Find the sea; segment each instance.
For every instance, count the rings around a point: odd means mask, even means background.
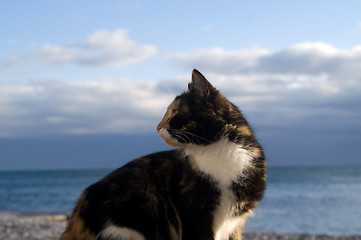
[[[306,233],[340,235],[361,235],[361,166],[324,166],[320,167],[268,167],[267,188],[264,197],[259,206],[250,217],[245,228],[245,232]],[[52,213],[63,213],[70,214],[78,197],[85,188],[109,173],[111,169],[99,169],[97,170],[52,170],[30,171],[0,171],[0,212],[21,214]]]

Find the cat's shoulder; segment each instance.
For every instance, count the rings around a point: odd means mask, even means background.
[[[185,153],[183,149],[179,148],[175,149],[165,151],[161,151],[149,154],[135,159],[129,162],[131,164],[146,164],[152,161],[156,161],[179,160],[183,160],[185,155]]]
[[[185,155],[183,149],[175,149],[173,150],[156,152],[134,159],[117,169],[113,171],[98,181],[88,187],[85,191],[86,198],[96,199],[100,198],[103,199],[104,197],[114,195],[114,193],[124,193],[131,190],[133,191],[136,189],[142,192],[141,188],[148,184],[152,183],[154,179],[163,177],[161,176],[171,176],[171,174],[178,165],[183,163],[185,159]]]
[[[116,178],[126,178],[133,177],[136,175],[144,174],[146,172],[152,172],[158,169],[162,169],[163,170],[172,168],[175,165],[182,163],[186,161],[184,149],[174,149],[172,150],[155,152],[153,153],[136,158],[128,162],[122,166],[108,174],[102,181],[112,181]],[[142,177],[141,175],[137,177]]]

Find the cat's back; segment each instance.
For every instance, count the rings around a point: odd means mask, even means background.
[[[169,196],[171,185],[177,172],[183,172],[186,165],[189,165],[184,157],[184,151],[179,149],[168,151],[164,151],[151,154],[135,159],[131,161],[107,175],[102,179],[86,188],[76,204],[67,229],[60,238],[61,240],[70,239],[95,239],[104,232],[111,226],[127,226],[131,229],[139,229],[146,228],[145,232],[155,228],[154,224],[159,224],[158,217],[159,212],[165,211],[169,211],[166,196]],[[139,226],[139,219],[143,219],[148,216],[149,226]],[[114,228],[106,232],[111,234]]]
[[[92,188],[96,188],[96,184],[104,184],[114,188],[110,190],[115,191],[118,184],[118,187],[123,186],[125,181],[135,186],[132,187],[138,187],[136,184],[140,181],[149,183],[154,178],[162,178],[168,176],[169,171],[173,171],[176,166],[180,164],[184,164],[184,152],[181,148],[168,151],[163,151],[150,154],[137,158],[129,162],[123,166],[117,169],[106,176],[98,182],[91,186],[86,190],[91,190]],[[143,188],[145,186],[139,186]]]

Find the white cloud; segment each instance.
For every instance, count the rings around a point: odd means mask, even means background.
[[[166,81],[136,81],[124,78],[109,78],[93,81],[68,82],[64,81],[30,81],[23,83],[0,83],[0,137],[9,136],[32,136],[54,134],[93,134],[149,132],[153,130],[163,115],[166,108],[176,94],[180,93],[186,89],[190,76],[190,71],[188,76],[171,78]],[[229,99],[251,118],[252,123],[265,126],[282,126],[293,122],[315,120],[323,122],[339,121],[338,116],[347,118],[349,122],[357,122],[361,115],[360,111],[357,106],[361,103],[359,91],[361,83],[348,87],[348,92],[342,94],[337,86],[330,84],[328,74],[316,76],[311,75],[287,74],[276,74],[272,75],[264,74],[233,74],[229,75],[204,71],[205,76]],[[344,118],[342,124],[347,124]]]
[[[74,61],[81,53],[80,49],[79,49],[72,47],[66,47],[47,45],[43,45],[35,54],[36,58],[40,61],[44,63],[51,64],[65,64]]]
[[[300,124],[310,124],[322,126],[328,124],[341,127],[348,124],[354,126],[357,119],[361,117],[361,111],[353,106],[361,104],[361,45],[346,49],[340,49],[327,44],[326,43],[300,43],[278,51],[274,51],[257,47],[249,49],[234,51],[225,50],[221,48],[206,49],[175,53],[168,57],[175,66],[185,69],[197,68],[203,72],[215,87],[219,89],[233,102],[240,107],[253,122],[262,126],[280,126]]]
[[[170,58],[175,65],[187,70],[185,76],[171,76],[165,81],[136,81],[124,78],[110,78],[93,81],[29,81],[25,83],[0,83],[0,136],[14,136],[52,134],[102,133],[146,132],[153,130],[172,98],[186,89],[192,67],[196,67],[228,98],[237,105],[257,124],[275,126],[293,122],[318,121],[322,124],[334,121],[339,124],[358,123],[361,113],[359,106],[361,102],[361,47],[357,46],[349,49],[339,49],[323,43],[301,43],[279,51],[273,51],[257,47],[238,51],[229,51],[219,48],[174,53]],[[100,49],[103,54],[116,48],[125,35],[106,32],[97,32],[82,42],[63,47],[43,47],[50,56],[58,56],[53,59],[49,57],[48,61],[55,64],[77,61],[79,64],[84,56],[84,49]],[[129,49],[133,46],[132,42],[123,41],[123,46],[129,45]],[[88,57],[88,62],[83,64],[95,64],[96,60],[90,63],[92,58]]]
[[[250,69],[254,68],[257,60],[263,56],[267,56],[270,54],[269,50],[260,48],[256,48],[237,51],[227,51],[221,48],[213,48],[211,49],[206,49],[198,50],[190,52],[177,52],[170,56],[170,60],[177,65],[187,69],[191,69],[193,67],[198,67],[206,71],[211,72],[221,72],[226,74],[246,72]]]
[[[0,83],[0,137],[7,136],[13,136],[57,134],[100,133],[126,133],[148,131],[153,128],[161,118],[163,113],[173,96],[166,92],[158,91],[158,85],[155,81],[138,82],[127,79],[103,79],[98,81],[81,82],[43,81],[33,81],[25,83]]]
[[[137,44],[128,38],[126,30],[119,29],[114,31],[98,31],[90,35],[83,41],[70,44],[66,46],[46,45],[43,46],[32,54],[39,62],[50,64],[61,64],[74,63],[87,66],[124,66],[129,64],[147,59],[155,55],[157,51],[156,47],[148,45],[141,45]]]
[[[361,70],[359,67],[361,63],[361,45],[348,49],[338,49],[330,45],[323,43],[300,43],[279,51],[273,51],[262,48],[255,48],[247,50],[233,51],[227,51],[220,48],[206,49],[189,52],[176,53],[171,56],[169,60],[182,67],[189,68],[193,66],[197,66],[208,71],[226,74],[254,73],[285,74],[283,73],[302,74],[320,74],[325,73],[338,74],[345,74],[353,76],[360,76]]]
[[[189,70],[193,67],[199,68],[205,72],[211,73],[216,75],[215,79],[239,79],[233,81],[240,82],[244,82],[249,91],[257,91],[263,88],[278,91],[282,88],[286,90],[293,89],[307,88],[316,90],[326,94],[332,94],[337,93],[347,86],[361,80],[361,45],[348,49],[339,49],[324,43],[301,43],[279,51],[273,51],[261,48],[255,48],[247,50],[233,51],[227,51],[220,48],[198,50],[190,52],[174,53],[169,59],[176,65]]]

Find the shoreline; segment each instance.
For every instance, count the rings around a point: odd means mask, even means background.
[[[27,240],[56,240],[65,229],[68,217],[66,214],[56,213],[29,213],[7,212],[0,212],[0,240],[22,239]],[[324,234],[320,235],[303,233],[302,234],[286,233],[274,233],[264,232],[266,233],[259,232],[255,233],[249,232],[245,232],[242,239],[245,240],[361,240],[361,235],[332,236]]]

